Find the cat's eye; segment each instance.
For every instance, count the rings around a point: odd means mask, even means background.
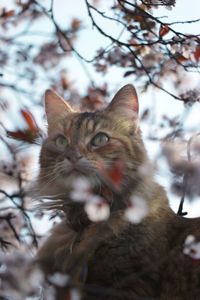
[[[109,136],[106,134],[102,132],[99,133],[95,136],[92,138],[91,143],[92,146],[99,147],[103,146],[108,143],[109,139]]]
[[[55,145],[60,149],[63,149],[67,146],[68,142],[66,138],[64,136],[61,135],[57,136],[57,137],[55,141]]]

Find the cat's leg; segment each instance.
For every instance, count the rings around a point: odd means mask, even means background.
[[[63,267],[69,259],[72,251],[72,248],[77,236],[77,232],[71,229],[67,223],[64,221],[59,224],[52,230],[50,235],[45,242],[38,251],[35,261],[41,268],[45,275],[53,274],[55,272],[64,272]]]

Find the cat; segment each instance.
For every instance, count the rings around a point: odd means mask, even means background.
[[[185,239],[192,233],[198,240],[200,236],[199,231],[200,219],[187,219],[175,214],[169,206],[167,197],[163,188],[154,181],[154,171],[150,173],[144,171],[149,162],[140,131],[138,117],[138,98],[134,87],[129,83],[120,89],[106,108],[93,112],[76,112],[55,92],[48,90],[45,95],[45,104],[48,126],[48,137],[43,143],[40,156],[40,171],[36,185],[40,196],[48,199],[42,208],[64,212],[64,217],[60,224],[56,225],[38,252],[36,260],[48,280],[49,276],[57,272],[70,275],[70,286],[80,286],[82,300],[96,299],[159,299],[163,300],[176,299],[200,299],[200,265],[198,261],[183,253]],[[78,177],[85,178],[90,182],[94,194],[104,199],[110,209],[110,218],[98,222],[92,222],[85,211],[83,202],[74,202],[71,198],[73,183]],[[140,222],[130,222],[124,215],[131,197],[136,197],[147,202],[148,212]],[[121,180],[117,186],[108,175],[108,171],[116,167],[120,161],[121,167]],[[56,300],[64,300],[68,291],[67,287],[57,288]]]

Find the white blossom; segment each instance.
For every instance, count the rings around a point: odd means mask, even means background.
[[[141,56],[143,56],[148,55],[151,51],[151,47],[147,46],[144,46],[141,50],[141,54],[140,52]]]
[[[121,49],[122,48],[116,47],[115,47],[113,51],[109,53],[108,58],[110,63],[112,64],[116,64],[123,58],[124,54]]]
[[[146,216],[148,212],[148,206],[146,200],[140,197],[136,196],[132,196],[129,202],[129,206],[128,207],[125,211],[125,216],[129,222],[130,221],[132,223],[137,224],[141,222],[144,217],[146,217]]]
[[[143,178],[148,177],[146,176],[151,176],[151,174],[153,174],[155,167],[156,166],[152,164],[154,163],[148,163],[150,162],[146,163],[146,162],[142,164],[138,169],[138,174]]]
[[[194,259],[200,259],[200,242],[197,242],[194,236],[192,235],[188,235],[185,241],[184,246],[183,252],[184,254],[189,256]]]
[[[48,279],[50,283],[54,285],[59,287],[63,287],[67,284],[69,280],[69,276],[65,274],[62,274],[58,272],[57,272],[52,275],[48,276]]]
[[[79,177],[73,181],[72,188],[73,188],[70,194],[71,199],[74,201],[78,202],[82,202],[87,201],[88,197],[89,197],[91,188],[89,180],[83,177]]]
[[[109,206],[105,200],[99,196],[97,195],[91,195],[89,200],[90,201],[86,202],[85,207],[84,207],[89,219],[93,222],[97,222],[102,221],[108,219],[110,214],[110,210]]]
[[[85,202],[84,208],[87,214],[89,219],[93,222],[97,222],[105,220],[109,218],[110,212],[109,206],[105,200],[99,196],[95,194],[93,194],[89,180],[86,178],[81,177],[74,180],[73,184],[73,188],[70,194],[71,199],[74,201],[81,202]]]
[[[190,46],[190,51],[193,52],[196,50],[197,42],[195,39],[190,39],[189,41],[188,39],[189,48]]]
[[[194,104],[196,102],[200,102],[200,90],[198,89],[190,89],[192,90],[187,90],[185,93],[181,94],[181,97],[185,100],[185,104],[190,105]]]
[[[22,166],[21,166],[20,162],[8,162],[8,161],[6,162],[2,160],[0,160],[0,172],[7,174],[9,176],[11,176],[15,178],[18,177],[20,171]]]
[[[31,257],[25,252],[25,248],[21,253],[19,251],[15,251],[6,256],[2,254],[0,256],[0,261],[1,269],[0,267],[1,282],[0,280],[1,288],[1,296],[5,295],[10,298],[24,299],[29,296],[33,296],[37,297],[39,295],[41,287],[43,283],[44,278],[42,272],[34,265]]]
[[[185,148],[185,143],[183,142],[177,141],[173,141],[175,142],[166,142],[162,147],[162,154],[167,160],[170,166],[179,165],[184,164],[184,159],[183,155]]]
[[[152,53],[154,52],[147,54],[143,56],[142,61],[143,64],[145,68],[154,68],[161,60],[162,62],[164,58],[162,53]]]
[[[54,286],[48,285],[44,287],[42,293],[42,297],[40,299],[56,300],[56,291]]]
[[[70,290],[70,299],[73,300],[80,300],[81,298],[79,291],[76,289],[74,288]]]

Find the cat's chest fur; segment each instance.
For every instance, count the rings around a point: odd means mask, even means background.
[[[175,300],[190,299],[199,299],[200,285],[200,265],[199,261],[195,261],[183,254],[184,240],[192,229],[189,225],[188,220],[179,218],[171,212],[168,222],[164,223],[159,220],[146,220],[138,226],[128,226],[118,237],[114,236],[103,242],[95,251],[88,264],[88,276],[85,284],[89,284],[107,289],[108,295],[110,287],[113,292],[117,291],[119,299],[125,299],[129,299],[131,295],[137,299],[138,295],[142,297],[148,296],[153,299],[159,299],[166,300],[171,299]],[[102,295],[96,294],[93,292],[86,295],[84,299],[115,299],[115,295],[106,298]],[[195,220],[192,226],[196,232],[196,236],[200,236],[197,232],[196,227],[198,220]],[[123,291],[129,291],[129,295],[123,293]]]
[[[121,233],[118,237],[114,236],[101,244],[94,254],[88,264],[88,277],[87,281],[94,284],[106,287],[113,287],[119,290],[132,290],[135,294],[142,295],[148,295],[155,296],[159,295],[158,289],[160,278],[160,272],[161,268],[159,264],[157,264],[161,254],[166,250],[167,242],[163,237],[163,243],[156,247],[158,235],[158,230],[155,227],[161,225],[156,223],[154,230],[152,225],[151,234],[147,227],[149,225],[144,223],[139,226],[130,226]]]

